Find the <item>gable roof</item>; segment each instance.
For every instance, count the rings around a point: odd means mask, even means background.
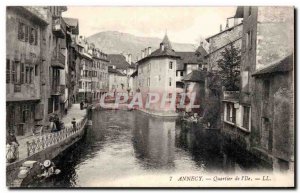
[[[121,54],[109,54],[108,56],[108,60],[109,60],[111,65],[115,65],[117,69],[122,69],[124,70],[128,68],[129,66],[130,68],[130,65],[126,60],[125,56]]]
[[[294,59],[293,54],[290,54],[290,55],[278,61],[267,67],[263,69],[259,70],[253,74],[251,75],[254,76],[259,76],[270,75],[274,73],[282,73],[290,71],[294,70],[293,69],[293,63]]]
[[[204,82],[205,80],[206,75],[206,71],[194,70],[192,72],[186,75],[183,79],[183,81],[192,82]]]
[[[177,60],[177,70],[184,70],[184,64],[199,64],[198,59],[195,52],[176,52],[176,54],[181,58]]]

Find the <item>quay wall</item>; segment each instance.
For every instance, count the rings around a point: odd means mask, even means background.
[[[82,138],[84,134],[86,125],[87,124],[87,120],[86,119],[84,123],[78,132],[73,135],[72,135],[58,143],[48,147],[47,148],[32,155],[26,158],[7,165],[6,170],[7,177],[6,179],[6,183],[8,187],[12,185],[13,181],[17,178],[19,170],[19,169],[24,162],[30,160],[39,161],[37,162],[42,162],[45,160],[51,160],[67,149]]]

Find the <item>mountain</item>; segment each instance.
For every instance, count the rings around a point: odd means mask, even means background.
[[[116,31],[103,31],[86,38],[89,43],[94,43],[96,47],[103,51],[104,53],[111,54],[117,54],[124,53],[128,54],[131,53],[133,61],[135,61],[137,57],[141,57],[141,50],[147,47],[151,47],[153,51],[157,49],[162,39],[158,38],[148,37],[139,37],[128,33],[124,33]],[[176,43],[171,41],[173,49],[176,51],[194,51],[196,47],[192,44]]]

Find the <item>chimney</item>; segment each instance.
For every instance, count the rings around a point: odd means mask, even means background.
[[[203,41],[201,41],[200,44],[200,46],[204,47],[203,46]]]
[[[146,47],[144,50],[145,54],[145,58],[146,57],[148,56],[148,52]]]
[[[145,56],[144,50],[142,50],[141,54],[141,58],[142,60]]]
[[[148,47],[148,55],[151,55],[152,52],[151,47]]]
[[[234,18],[234,26],[237,25],[238,25],[238,18]]]
[[[220,24],[220,32],[222,32],[222,24]]]
[[[132,55],[130,54],[128,54],[128,62],[131,66],[132,60]]]
[[[227,18],[226,23],[226,25],[225,29],[228,29],[229,27],[229,23]]]

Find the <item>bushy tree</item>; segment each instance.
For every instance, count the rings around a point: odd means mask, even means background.
[[[225,47],[225,50],[221,53],[222,57],[222,58],[217,61],[218,65],[220,69],[220,73],[222,86],[224,86],[227,91],[237,91],[239,90],[240,78],[240,63],[241,61],[240,50],[238,49],[232,43],[228,46],[230,47]]]

